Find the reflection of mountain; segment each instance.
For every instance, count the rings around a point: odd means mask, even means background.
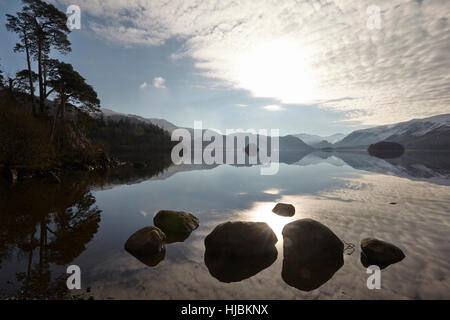
[[[329,153],[329,157],[335,157],[339,158],[355,169],[402,177],[414,180],[426,180],[429,182],[446,185],[450,185],[450,153],[436,153],[412,152],[407,152],[401,157],[394,159],[381,159],[369,156],[366,152],[343,152]]]
[[[345,137],[345,135],[340,133],[334,134],[330,136],[326,136],[312,135],[303,133],[301,134],[295,134],[294,136],[302,140],[306,143],[312,146],[323,141],[325,141],[332,144],[337,142],[341,140]]]
[[[290,150],[288,149],[279,151],[279,162],[284,164],[304,166],[315,165],[322,163],[326,163],[338,167],[348,165],[355,169],[407,178],[413,180],[426,180],[433,183],[446,185],[450,185],[450,153],[436,153],[412,151],[407,152],[401,157],[394,159],[381,159],[371,156],[365,151],[341,152],[333,152],[298,150]],[[142,182],[148,180],[164,180],[178,173],[199,170],[210,170],[220,166],[216,164],[212,165],[198,164],[183,164],[181,165],[172,165],[164,169],[159,170],[124,168],[110,170],[108,174],[101,179],[101,184],[95,182],[95,185],[103,187],[103,189],[123,184],[133,184]],[[246,156],[244,164],[233,166],[253,166],[256,164],[250,164],[248,156]],[[260,161],[255,165],[261,165]]]

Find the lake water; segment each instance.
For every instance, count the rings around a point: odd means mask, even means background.
[[[13,187],[2,186],[0,198],[0,298],[14,297],[43,298],[68,298],[70,294],[85,298],[104,299],[404,299],[450,299],[450,156],[406,155],[396,160],[382,160],[358,153],[335,154],[314,153],[280,164],[278,175],[261,176],[259,166],[172,166],[155,175],[144,172],[111,172],[103,177],[82,173],[64,178],[62,184],[48,185],[38,181],[23,182]],[[239,220],[267,222],[277,236],[278,257],[274,263],[257,274],[240,282],[224,283],[211,276],[204,261],[204,238],[220,223]],[[281,277],[283,258],[283,240],[281,232],[285,224],[301,218],[312,218],[329,227],[340,239],[355,246],[354,252],[347,250],[344,256],[344,264],[332,278],[313,291],[305,292],[290,286]],[[200,225],[184,242],[167,244],[165,258],[154,267],[147,266],[124,250],[124,245],[129,236],[142,227],[153,225],[153,214],[164,209],[188,211],[199,217]],[[360,241],[367,237],[375,237],[392,243],[401,248],[407,258],[381,271],[381,290],[368,290],[366,283],[369,276],[360,261]],[[82,289],[66,292],[66,267],[73,264],[81,267]],[[275,215],[271,210],[277,202],[292,203],[296,209],[296,216],[288,218]]]

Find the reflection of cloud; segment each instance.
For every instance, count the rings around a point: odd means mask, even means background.
[[[143,210],[140,210],[139,213],[143,216],[145,217],[149,214]]]
[[[271,188],[271,189],[264,190],[263,192],[267,194],[275,195],[280,194],[280,192],[281,190],[275,188]]]
[[[90,23],[90,28],[101,37],[127,46],[136,45],[161,45],[172,38],[185,42],[181,51],[174,53],[174,57],[192,57],[203,74],[232,87],[249,90],[253,95],[277,98],[282,103],[302,104],[312,102],[320,103],[324,107],[347,113],[348,120],[358,120],[368,124],[389,123],[448,112],[450,101],[449,75],[450,63],[449,47],[450,35],[449,10],[447,1],[430,1],[400,0],[386,1],[381,4],[381,30],[367,28],[367,9],[374,1],[329,0],[325,2],[313,0],[304,1],[286,0],[281,3],[277,1],[242,1],[222,0],[219,5],[213,1],[187,0],[159,1],[131,1],[53,0],[66,5],[71,4],[80,5],[86,13],[100,19],[95,23]]]

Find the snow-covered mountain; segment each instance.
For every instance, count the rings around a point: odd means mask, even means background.
[[[389,141],[401,143],[406,149],[445,149],[450,150],[450,113],[422,119],[414,119],[409,121],[391,125],[378,126],[373,128],[358,130],[353,132],[340,141],[334,144],[334,148],[352,148],[361,147],[366,148],[368,145],[382,141]]]
[[[343,139],[346,135],[341,133],[334,134],[329,136],[324,136],[305,134],[307,133],[303,133],[299,134],[295,134],[294,136],[300,139],[307,144],[311,146],[315,144],[317,144],[323,141],[329,142],[329,143],[333,144]]]

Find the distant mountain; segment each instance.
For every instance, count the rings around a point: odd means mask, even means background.
[[[295,134],[294,136],[300,139],[307,144],[311,146],[312,146],[319,143],[323,141],[329,142],[329,143],[333,144],[343,139],[346,135],[341,133],[334,134],[329,136],[324,136],[305,134],[307,133],[303,133],[299,134]]]
[[[318,143],[312,144],[312,147],[316,149],[333,148],[333,144],[327,141],[323,140],[322,141]]]
[[[101,112],[93,114],[94,117],[100,117],[103,115],[104,119],[107,120],[118,121],[127,119],[131,122],[139,122],[150,123],[158,126],[167,131],[171,134],[174,130],[180,128],[168,121],[163,119],[153,118],[146,118],[139,116],[130,114],[126,114],[113,111],[102,107]],[[279,144],[279,149],[290,150],[294,150],[309,151],[313,149],[301,140],[291,135],[280,137]],[[234,137],[245,136],[250,134],[243,132],[245,133],[238,133],[230,135]],[[193,128],[185,128],[187,129],[193,134]],[[208,145],[209,143],[205,141],[204,146]],[[225,148],[225,142],[224,145]]]
[[[403,145],[406,149],[415,150],[439,149],[446,150],[450,150],[450,113],[422,119],[414,119],[406,122],[390,125],[379,126],[372,128],[354,131],[342,140],[334,144],[334,147],[342,149],[350,148],[366,148],[371,144],[383,141],[397,142]]]
[[[300,139],[292,135],[290,135],[281,137],[280,136],[279,145],[280,150],[297,150],[312,151],[313,148]]]
[[[163,119],[153,118],[146,118],[135,115],[116,112],[106,108],[102,108],[100,113],[93,114],[94,117],[100,117],[102,114],[105,120],[119,121],[126,119],[133,123],[137,122],[141,122],[153,124],[158,126],[163,129],[167,131],[171,134],[174,130],[178,128],[178,127],[168,121]]]

